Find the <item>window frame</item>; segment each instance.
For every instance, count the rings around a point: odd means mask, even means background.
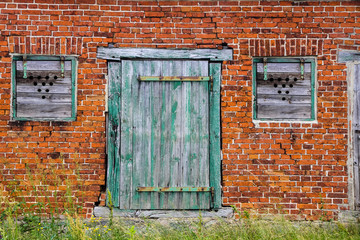
[[[253,108],[252,107],[253,112],[253,120],[258,121],[273,121],[278,122],[283,121],[292,121],[292,122],[296,121],[303,122],[303,121],[307,122],[316,120],[316,101],[315,97],[316,91],[316,57],[306,56],[299,57],[254,57],[253,59],[252,86]],[[257,74],[257,63],[264,63],[264,58],[267,58],[267,63],[300,63],[303,58],[305,63],[311,63],[311,77],[310,81],[311,91],[311,117],[302,119],[296,118],[290,118],[286,119],[280,118],[258,118],[257,115],[257,78],[256,80]]]
[[[77,56],[73,56],[51,55],[53,56],[43,55],[12,55],[12,63],[11,70],[12,68],[11,81],[11,87],[12,91],[11,102],[11,119],[15,121],[76,121],[76,96],[77,64]],[[71,117],[63,117],[65,118],[57,117],[52,118],[46,117],[42,118],[34,117],[17,117],[17,113],[16,109],[17,105],[16,102],[17,94],[16,87],[17,89],[16,80],[16,61],[23,61],[24,56],[26,56],[26,61],[60,61],[60,57],[64,57],[64,61],[71,61]]]

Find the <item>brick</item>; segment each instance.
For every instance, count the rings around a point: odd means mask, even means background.
[[[37,166],[38,178],[46,168],[63,161],[67,163],[82,162],[80,171],[87,188],[74,189],[76,198],[85,195],[82,214],[89,216],[100,193],[100,185],[105,185],[105,97],[107,62],[96,58],[97,48],[112,43],[116,47],[187,48],[222,48],[221,43],[226,42],[234,50],[234,61],[223,62],[221,98],[223,169],[223,204],[254,209],[258,214],[279,213],[275,206],[281,202],[281,206],[289,210],[283,211],[300,219],[316,219],[319,212],[319,194],[324,194],[324,207],[334,219],[338,211],[347,207],[347,178],[349,170],[345,168],[347,160],[348,122],[347,116],[348,102],[346,78],[347,70],[345,64],[337,63],[338,49],[359,50],[358,12],[359,8],[354,2],[321,1],[292,3],[288,1],[257,1],[221,2],[203,1],[199,2],[151,1],[132,2],[108,0],[62,0],[60,4],[47,5],[44,0],[30,0],[40,5],[24,2],[0,4],[0,48],[1,52],[0,75],[0,156],[6,158],[9,164],[4,183],[20,185],[26,175],[25,164]],[[77,94],[77,121],[68,123],[31,122],[17,123],[10,122],[11,63],[10,52],[34,54],[70,54],[79,55]],[[262,122],[254,124],[252,120],[252,56],[307,56],[317,56],[318,105],[317,110],[317,123]],[[73,167],[58,173],[77,183]],[[48,189],[41,190],[42,198],[56,187],[50,185]],[[66,188],[62,186],[56,190],[63,194]],[[11,182],[13,178],[12,173],[20,183]],[[103,192],[101,205],[105,205]]]

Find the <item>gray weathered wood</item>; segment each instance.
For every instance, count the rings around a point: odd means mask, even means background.
[[[258,116],[260,119],[263,118],[277,118],[281,117],[281,119],[299,119],[303,118],[307,119],[311,117],[311,111],[308,109],[311,109],[311,104],[279,104],[275,105],[271,104],[258,104],[257,107],[258,112]]]
[[[60,84],[52,86],[43,86],[25,85],[21,84],[16,87],[16,91],[19,93],[46,93],[50,94],[52,93],[63,94],[68,95],[66,94],[71,94],[72,86],[67,84],[61,85]],[[39,90],[40,88],[40,92]]]
[[[311,78],[311,63],[304,63],[304,80],[301,80],[301,70],[300,63],[268,63],[267,80],[264,80],[263,63],[257,63],[256,86],[256,109],[258,118],[279,119],[277,118],[286,119],[307,119],[311,118],[312,97]]]
[[[267,72],[269,73],[286,72],[291,73],[298,72],[300,75],[301,67],[300,63],[267,63]],[[304,72],[306,73],[310,73],[311,71],[311,64],[309,63],[305,63],[304,66]],[[256,63],[257,65],[257,72],[263,72],[263,63]]]
[[[233,59],[233,49],[224,49],[220,50],[216,49],[195,49],[181,50],[161,49],[127,48],[111,48],[99,47],[97,51],[97,57],[102,59],[113,60],[125,58],[137,58],[160,59],[208,59],[212,61],[224,61]]]
[[[71,107],[72,107],[71,103],[65,104],[67,103],[55,103],[57,104],[52,103],[51,105],[46,102],[45,104],[17,104],[17,116],[19,117],[42,118],[53,118],[60,117],[58,118],[67,117],[71,117]]]
[[[143,176],[141,180],[140,185],[144,185],[147,183],[151,183],[152,177],[152,140],[149,141],[149,139],[152,139],[154,129],[152,129],[153,111],[154,106],[153,105],[154,101],[152,99],[152,93],[154,86],[151,82],[149,87],[146,83],[141,85],[142,89],[142,93],[141,93],[144,97],[144,107],[143,105],[144,113],[142,114],[143,118],[143,128],[146,133],[142,137],[142,141],[144,145],[143,151],[142,151],[144,163],[143,172]],[[140,208],[151,209],[151,197],[152,193],[140,194],[140,198],[139,202],[144,206]],[[153,67],[150,65],[155,64],[160,64],[155,62],[145,61],[142,66],[143,68],[142,72],[149,75],[153,75],[156,74],[151,71],[153,70],[159,70],[159,68]]]
[[[180,136],[181,132],[181,118],[180,111],[182,102],[181,95],[182,84],[179,82],[175,82],[177,83],[170,84],[170,102],[169,104],[171,108],[170,118],[171,118],[170,136],[170,140],[172,143],[170,146],[169,166],[170,170],[169,169],[168,185],[176,187],[182,186],[179,183],[180,170],[181,148],[181,140]],[[175,76],[183,76],[182,72],[183,68],[183,61],[163,61],[163,74]],[[167,203],[168,208],[174,209],[179,208],[179,202],[181,193],[173,193],[168,196]]]
[[[275,95],[271,94],[267,94],[269,95],[263,94],[259,94],[257,99],[257,103],[260,104],[306,104],[310,104],[311,106],[311,98],[310,98],[306,95],[307,96],[298,95],[294,95],[286,94],[285,92],[281,92],[283,93]],[[282,99],[285,98],[285,100]]]
[[[200,94],[199,84],[191,83],[190,100],[190,113],[188,116],[190,119],[190,139],[191,143],[190,148],[190,152],[188,168],[189,168],[189,173],[187,177],[189,186],[199,186],[199,164],[200,160],[199,137],[199,125],[198,118],[200,117],[199,110],[200,107],[199,102],[199,98]],[[187,66],[185,68],[186,71],[188,71],[186,75],[190,74],[196,69],[197,71],[197,63],[194,67],[194,63],[189,61]],[[198,195],[193,193],[189,193],[190,197],[190,205],[193,205],[199,202]]]
[[[292,88],[288,87],[282,88],[284,87],[279,87],[275,88],[271,86],[263,86],[265,87],[261,87],[257,88],[257,93],[260,97],[263,95],[273,94],[274,95],[278,95],[278,91],[282,91],[281,92],[286,94],[286,91],[288,91],[290,96],[293,95],[298,95],[307,96],[310,100],[311,98],[311,88],[309,87],[305,88],[301,87],[294,87]]]
[[[131,173],[132,184],[130,188],[132,195],[130,202],[130,209],[142,209],[143,207],[140,201],[140,194],[136,191],[136,187],[141,185],[144,181],[144,173],[143,169],[146,169],[146,165],[147,161],[144,159],[145,153],[143,137],[148,132],[143,127],[144,110],[144,98],[146,98],[143,86],[140,82],[130,78],[129,81],[131,81],[131,98],[126,100],[131,104],[131,108],[133,119],[129,124],[132,125],[133,130],[132,133],[132,166]],[[131,65],[133,70],[133,76],[138,74],[142,69],[143,65],[142,61],[129,61],[129,65]]]
[[[16,86],[15,91],[16,117],[21,118],[39,118],[43,119],[68,118],[72,117],[72,68],[71,61],[65,61],[65,78],[61,78],[61,68],[60,61],[27,61],[27,78],[23,78],[24,74],[23,61],[16,61]]]
[[[17,71],[17,80],[16,78],[17,83],[27,83],[32,84],[36,82],[37,84],[40,83],[44,83],[42,82],[48,83],[52,82],[53,84],[61,82],[67,82],[71,83],[71,80],[72,74],[71,70],[64,71],[64,78],[61,77],[61,72],[59,71],[36,70],[36,71],[31,70],[27,71],[27,78],[23,78],[24,72],[21,70]],[[39,75],[42,78],[38,79]]]
[[[59,58],[59,61],[39,61],[35,60],[27,61],[27,71],[35,70],[39,70],[39,71],[43,70],[48,71],[57,71],[61,72],[61,62]],[[64,61],[64,70],[71,71],[71,61]],[[16,61],[16,69],[20,71],[23,71],[23,61]]]
[[[355,209],[357,209],[357,211],[360,207],[360,180],[359,176],[360,174],[359,170],[360,150],[360,133],[359,131],[355,131],[354,138],[355,138],[354,141],[355,146],[354,149],[354,159],[353,163],[354,173],[354,185],[355,205]]]
[[[160,179],[160,170],[163,166],[161,156],[161,129],[162,123],[161,119],[162,115],[161,115],[163,107],[163,88],[164,84],[155,82],[151,84],[150,99],[152,108],[151,115],[151,163],[150,176],[151,174],[150,184],[155,187],[159,187]],[[162,62],[160,61],[146,61],[145,63],[148,69],[149,67],[151,76],[156,76],[160,75]],[[159,209],[160,197],[158,193],[150,193],[151,202],[150,209]]]
[[[21,92],[17,94],[17,102],[20,104],[40,104],[42,105],[56,103],[71,103],[71,94],[59,94],[39,93],[25,93]]]
[[[209,147],[209,122],[210,124],[209,115],[209,83],[199,83],[199,115],[198,119],[199,125],[199,179],[198,186],[210,186],[209,173],[210,164]],[[200,209],[206,209],[210,208],[211,198],[211,193],[206,193],[202,194],[198,194],[199,197]],[[199,65],[200,75],[204,76],[209,74],[209,69],[208,62],[202,61],[201,63],[199,60]]]
[[[288,73],[284,72],[274,73],[269,73],[267,74],[268,78],[267,80],[264,80],[264,75],[262,72],[258,72],[257,75],[257,81],[258,79],[257,85],[264,85],[281,84],[285,84],[289,85],[290,84],[304,86],[302,85],[310,86],[311,73],[305,73],[304,76],[304,80],[299,79],[301,77],[300,73]],[[289,78],[288,79],[288,80],[285,79]],[[280,78],[281,80],[278,79]],[[296,77],[296,82],[295,80]]]
[[[338,62],[342,63],[352,61],[360,61],[360,51],[341,50],[340,51],[339,49],[338,58]]]
[[[360,175],[359,171],[360,155],[360,64],[355,64],[353,72],[353,79],[350,79],[354,82],[353,105],[353,119],[352,117],[353,125],[353,136],[354,152],[353,156],[354,158],[353,162],[354,172],[354,185],[355,205],[355,209],[359,210],[360,206],[360,179],[359,175]]]
[[[354,93],[353,120],[353,128],[356,130],[360,130],[360,64],[355,64],[354,67],[353,78],[354,76]]]
[[[191,100],[192,102],[191,96],[191,92],[192,84],[184,84],[182,91],[182,100],[183,104],[180,111],[182,116],[182,133],[181,137],[183,138],[182,149],[182,156],[180,164],[182,170],[181,175],[181,179],[180,181],[182,186],[188,186],[189,182],[188,178],[190,174],[191,166],[190,167],[191,161],[190,162],[191,154]],[[182,193],[181,203],[184,205],[190,205],[190,201],[191,193]],[[189,62],[185,62],[183,70],[185,76],[188,66]]]
[[[67,57],[62,68],[60,57],[48,56],[35,56],[27,56],[26,69],[24,67],[23,57],[14,56],[13,61],[13,77],[12,82],[14,86],[12,94],[13,105],[12,109],[13,111],[12,115],[13,119],[25,121],[32,120],[41,120],[52,121],[56,120],[69,121],[74,120],[76,115],[75,96],[75,81],[76,63],[74,57]],[[62,70],[64,74],[62,77]]]

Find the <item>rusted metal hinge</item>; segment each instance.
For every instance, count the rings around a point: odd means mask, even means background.
[[[137,186],[136,191],[141,192],[213,192],[213,188],[211,187],[138,187]],[[213,196],[213,193],[212,194]]]

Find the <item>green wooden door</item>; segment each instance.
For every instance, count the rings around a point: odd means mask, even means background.
[[[212,83],[209,76],[212,71],[208,61],[202,60],[123,60],[119,62],[109,62],[110,91],[109,100],[109,146],[108,187],[112,193],[113,204],[121,209],[208,209],[213,207],[214,193],[220,189],[214,187],[214,182],[211,178],[210,158],[212,154],[211,147],[212,115]],[[178,77],[189,77],[182,80]]]

